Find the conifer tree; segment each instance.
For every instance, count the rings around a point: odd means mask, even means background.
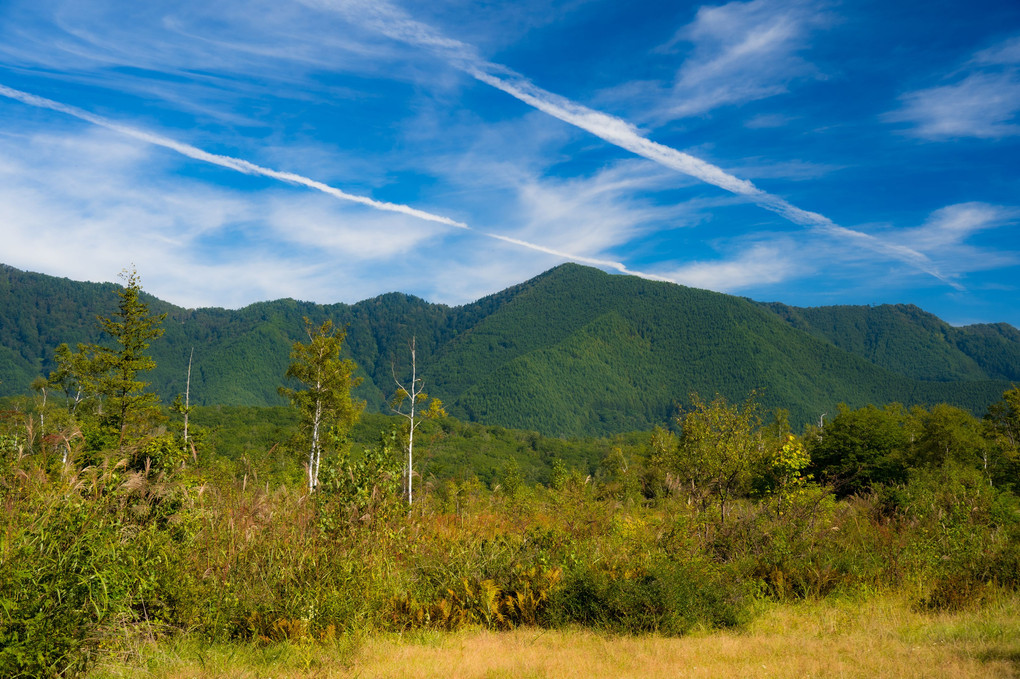
[[[120,299],[117,309],[111,317],[97,317],[100,327],[112,342],[110,346],[99,344],[78,344],[75,352],[66,343],[58,346],[54,356],[56,367],[49,375],[48,384],[64,392],[69,412],[80,422],[89,421],[108,433],[101,438],[111,435],[122,445],[135,435],[145,431],[150,419],[158,414],[159,396],[145,390],[149,385],[140,375],[155,368],[155,361],[146,353],[150,341],[164,334],[160,325],[167,314],[151,315],[147,304],[142,301],[140,281],[136,270],[120,274],[126,283],[117,293]],[[85,404],[93,406],[92,410],[84,408]]]
[[[103,399],[104,422],[119,435],[122,445],[132,428],[137,427],[158,410],[159,398],[155,393],[144,391],[149,383],[140,379],[140,374],[155,369],[155,361],[146,353],[150,340],[163,336],[163,330],[160,326],[167,314],[150,315],[148,305],[141,300],[141,286],[137,272],[133,270],[121,274],[126,283],[118,293],[120,300],[117,311],[110,318],[98,317],[101,328],[113,341],[114,347],[98,345],[90,346],[97,391]]]

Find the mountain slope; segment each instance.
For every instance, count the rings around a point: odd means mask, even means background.
[[[439,354],[435,368],[436,391],[451,399],[449,411],[458,416],[514,426],[530,426],[546,432],[569,433],[619,431],[640,422],[663,422],[693,391],[709,397],[719,393],[731,399],[743,399],[752,390],[760,390],[759,399],[768,408],[788,408],[794,422],[812,421],[842,400],[853,405],[893,401],[920,402],[945,401],[978,410],[999,396],[1007,385],[977,372],[962,390],[955,384],[936,384],[898,374],[840,348],[819,335],[797,330],[768,310],[737,297],[628,277],[613,276],[594,269],[565,264],[533,280],[531,287],[452,342]]]
[[[831,342],[837,346],[894,372],[919,379],[941,381],[994,379],[1001,380],[1020,380],[1020,331],[1006,324],[976,325],[956,328],[913,305],[839,306],[799,308],[774,303],[761,305],[779,315],[792,326]]]
[[[254,304],[239,310],[178,308],[147,296],[153,312],[167,312],[166,333],[151,349],[158,366],[151,376],[154,389],[166,399],[183,391],[189,354],[194,347],[192,401],[202,404],[243,405],[277,404],[292,342],[303,337],[303,316],[317,322],[327,317],[347,329],[346,349],[364,381],[356,393],[374,410],[383,409],[394,388],[392,374],[407,369],[409,338],[415,335],[428,393],[441,398],[456,417],[561,435],[600,434],[642,428],[665,422],[692,392],[739,400],[755,389],[766,408],[787,407],[795,424],[812,421],[838,404],[950,402],[980,412],[1020,376],[1020,332],[1005,324],[954,328],[915,307],[830,307],[807,309],[771,304],[566,264],[514,287],[464,306],[447,307],[395,292],[353,304],[321,305],[287,299]],[[115,285],[81,283],[0,267],[0,394],[24,393],[35,376],[48,373],[56,344],[99,341],[95,315],[110,315],[117,302]]]

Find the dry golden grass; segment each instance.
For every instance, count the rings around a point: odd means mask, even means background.
[[[609,636],[582,630],[522,629],[506,633],[475,631],[456,633],[418,632],[408,635],[386,635],[370,638],[357,645],[285,644],[265,648],[221,646],[208,648],[187,645],[150,649],[145,662],[100,669],[95,677],[147,676],[169,679],[227,677],[239,679],[360,678],[393,677],[451,679],[515,677],[583,678],[596,677],[865,677],[869,679],[911,677],[1020,677],[1020,598],[1014,595],[987,602],[982,608],[951,614],[920,614],[897,598],[877,597],[858,602],[838,601],[767,606],[746,630],[707,632],[680,638]]]

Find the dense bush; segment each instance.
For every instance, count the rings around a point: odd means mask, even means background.
[[[669,635],[679,635],[698,627],[731,627],[747,620],[746,593],[740,582],[722,570],[702,562],[678,562],[658,557],[646,565],[635,564],[630,568],[613,568],[592,564],[580,565],[569,573],[553,601],[553,621],[574,623],[611,631],[629,633],[656,632]]]
[[[0,521],[0,610],[0,676],[73,676],[84,673],[95,661],[99,651],[116,628],[124,625],[158,623],[162,616],[174,612],[170,595],[177,587],[164,579],[187,547],[177,489],[141,473],[125,473],[123,464],[110,462],[72,474],[69,467],[47,472],[45,460],[23,459],[13,474],[4,477],[4,513]]]

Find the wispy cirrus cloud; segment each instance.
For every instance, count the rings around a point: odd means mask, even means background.
[[[36,107],[59,112],[155,146],[166,148],[194,160],[215,165],[244,174],[255,175],[298,185],[324,193],[340,200],[352,202],[383,211],[400,213],[423,220],[463,229],[471,228],[462,222],[406,205],[381,201],[350,193],[296,173],[281,171],[257,165],[246,160],[220,154],[215,154],[173,139],[123,124],[59,102],[0,85],[0,95]]]
[[[803,275],[805,268],[801,254],[793,255],[789,248],[773,243],[757,243],[728,257],[717,260],[691,262],[670,271],[670,277],[686,285],[722,292],[733,293],[747,288],[778,283]]]
[[[1003,7],[980,17],[960,9],[957,29],[946,7],[911,13],[908,24],[889,20],[909,13],[891,5],[776,0],[631,6],[620,0],[528,0],[506,3],[442,0],[428,5],[370,0],[159,0],[128,6],[119,0],[8,0],[0,4],[0,81],[214,155],[293,172],[349,193],[424,210],[478,229],[471,231],[329,196],[308,186],[181,154],[0,98],[0,208],[6,263],[59,275],[104,279],[135,262],[152,291],[182,304],[234,304],[283,295],[330,303],[397,289],[449,304],[468,301],[525,279],[573,256],[611,271],[640,270],[685,283],[796,303],[971,300],[1018,270],[1015,222],[1001,215],[1013,201],[1016,110],[992,98],[1012,91],[1020,50],[1020,38],[999,39],[1020,14]],[[912,100],[934,111],[939,99],[950,102],[939,115],[912,111],[893,126],[877,118],[905,77],[916,98],[895,104],[901,117]],[[1015,318],[1015,302],[988,294],[986,319]],[[911,139],[993,139],[999,143],[944,145],[937,149]],[[930,272],[968,291],[958,293],[919,272]],[[963,39],[976,46],[970,54],[950,56]]]
[[[943,140],[969,137],[987,139],[998,139],[1020,134],[1020,37],[1014,37],[979,52],[959,70],[948,78],[951,82],[905,93],[900,97],[902,107],[883,116],[887,122],[908,124],[908,134],[930,140]]]
[[[687,203],[660,204],[651,200],[650,195],[669,186],[670,174],[643,161],[629,159],[601,169],[592,175],[566,178],[552,178],[519,169],[511,175],[503,174],[499,180],[508,194],[506,203],[511,206],[500,226],[514,231],[531,240],[540,239],[556,247],[594,255],[626,246],[650,231],[661,229],[663,224],[671,224],[676,228],[699,222],[698,207]],[[487,176],[485,163],[479,163],[477,175]]]
[[[823,77],[819,70],[799,54],[809,46],[813,33],[832,24],[834,18],[820,5],[801,2],[776,2],[772,0],[753,0],[749,2],[732,2],[719,6],[704,6],[699,9],[693,22],[679,30],[668,43],[657,51],[675,53],[682,46],[689,46],[687,55],[679,69],[668,97],[669,104],[657,115],[663,117],[681,117],[704,114],[718,107],[753,101],[785,93],[793,81]]]
[[[381,201],[351,193],[296,173],[277,170],[258,165],[243,159],[212,153],[188,144],[111,120],[65,104],[0,85],[0,95],[35,107],[57,111],[143,142],[168,149],[188,158],[225,168],[242,174],[259,176],[314,190],[340,200],[382,211],[394,213],[479,234],[484,237],[572,261],[614,269],[622,273],[658,280],[668,280],[662,276],[633,269],[620,262],[606,258],[580,254],[515,237],[474,228],[463,222],[403,204]]]
[[[0,134],[0,221],[3,225],[4,263],[24,269],[95,281],[109,280],[127,265],[136,264],[150,293],[183,306],[242,306],[253,301],[285,297],[326,302],[354,302],[387,291],[412,291],[436,302],[463,303],[520,281],[522,271],[533,276],[564,259],[396,213],[380,212],[362,205],[338,203],[325,196],[283,185],[250,192],[246,186],[222,187],[183,177],[185,161],[102,128],[25,136]]]
[[[888,271],[878,280],[867,258],[858,250],[834,247],[833,242],[818,238],[792,238],[790,234],[762,232],[745,234],[715,243],[719,256],[711,259],[703,258],[669,270],[668,276],[684,284],[732,293],[752,288],[760,290],[838,268],[844,291],[873,289],[878,285],[900,285],[905,280],[918,275],[914,270]],[[1020,250],[1005,250],[1000,247],[978,242],[981,236],[997,229],[1013,229],[1020,223],[1020,208],[974,202],[946,206],[936,210],[919,226],[899,229],[877,227],[886,239],[925,253],[950,277],[961,280],[971,274],[1020,264]]]
[[[94,0],[84,3],[62,0],[39,0],[35,2],[14,2],[0,10],[0,65],[41,79],[128,94],[150,102],[162,101],[179,113],[188,113],[203,122],[264,128],[270,126],[250,107],[237,105],[245,100],[278,99],[311,102],[372,98],[372,91],[347,83],[333,83],[324,87],[320,80],[323,73],[356,73],[365,77],[381,77],[382,64],[400,60],[392,46],[348,35],[341,22],[314,15],[299,3],[267,0],[226,1],[211,3],[193,0],[139,3],[129,6],[117,0]],[[390,68],[384,78],[398,81],[407,70]]]
[[[899,241],[924,252],[940,263],[943,268],[955,275],[963,275],[971,272],[991,269],[1017,264],[1020,260],[1020,251],[1012,251],[998,247],[978,246],[969,241],[985,232],[1004,228],[1015,229],[1020,223],[1020,208],[969,202],[944,207],[932,213],[924,224],[917,227],[897,230],[892,236]]]

